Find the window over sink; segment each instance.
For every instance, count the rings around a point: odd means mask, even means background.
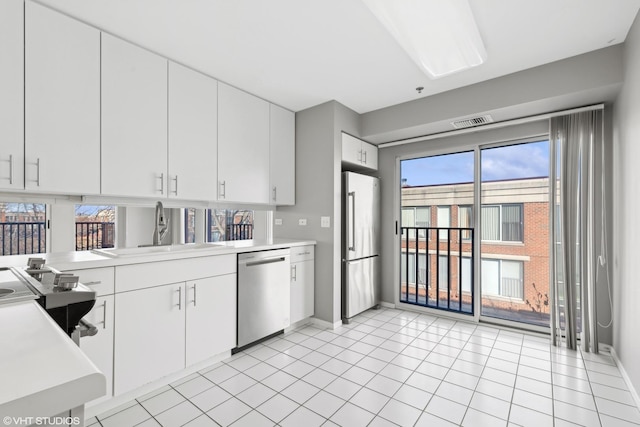
[[[0,203],[0,255],[16,255],[42,253],[46,252],[46,204],[40,203]]]
[[[215,242],[235,240],[247,240],[253,238],[254,228],[254,211],[245,209],[205,209],[205,231],[204,235],[207,242]],[[185,243],[196,243],[196,208],[186,208],[184,211],[184,239]]]

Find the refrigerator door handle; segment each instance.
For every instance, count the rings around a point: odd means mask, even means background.
[[[347,225],[349,229],[348,234],[350,240],[348,243],[348,251],[355,251],[355,192],[349,192],[347,197],[351,199],[351,217]]]

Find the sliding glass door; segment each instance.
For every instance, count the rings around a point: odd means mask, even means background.
[[[537,326],[549,326],[550,299],[549,274],[550,229],[549,188],[549,142],[547,140],[480,149],[481,161],[480,259],[481,315],[490,318],[519,322]]]
[[[519,322],[537,327],[549,325],[550,300],[549,279],[550,226],[549,189],[549,144],[546,139],[529,142],[476,147],[471,151],[400,160],[401,184],[399,302],[456,312],[495,321]]]

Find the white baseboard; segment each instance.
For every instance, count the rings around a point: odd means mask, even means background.
[[[323,329],[330,329],[334,330],[338,328],[342,325],[342,320],[340,320],[336,322],[330,322],[316,318],[311,318],[312,323],[316,326]]]
[[[393,309],[397,308],[396,307],[396,305],[392,303],[382,301],[379,303],[381,307]]]
[[[633,398],[637,408],[640,410],[640,397],[637,392],[631,380],[618,356],[615,350],[615,348],[606,344],[600,344],[598,345],[610,351],[611,354],[618,367],[623,378]]]
[[[312,317],[308,317],[292,324],[288,327],[284,329],[284,333],[287,333],[299,328],[310,323],[313,324],[313,319]]]
[[[197,363],[180,371],[154,381],[138,388],[114,397],[110,399],[92,406],[85,406],[85,420],[101,414],[133,400],[169,384],[177,381],[180,379],[190,375],[231,357],[231,351],[226,351],[210,358],[202,362]]]

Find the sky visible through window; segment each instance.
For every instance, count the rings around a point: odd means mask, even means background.
[[[544,177],[549,177],[549,141],[543,141],[537,142],[500,147],[482,150],[481,176],[482,182],[491,181]],[[419,186],[464,183],[474,182],[474,152],[466,152],[404,160],[401,163],[401,179],[409,186]]]

